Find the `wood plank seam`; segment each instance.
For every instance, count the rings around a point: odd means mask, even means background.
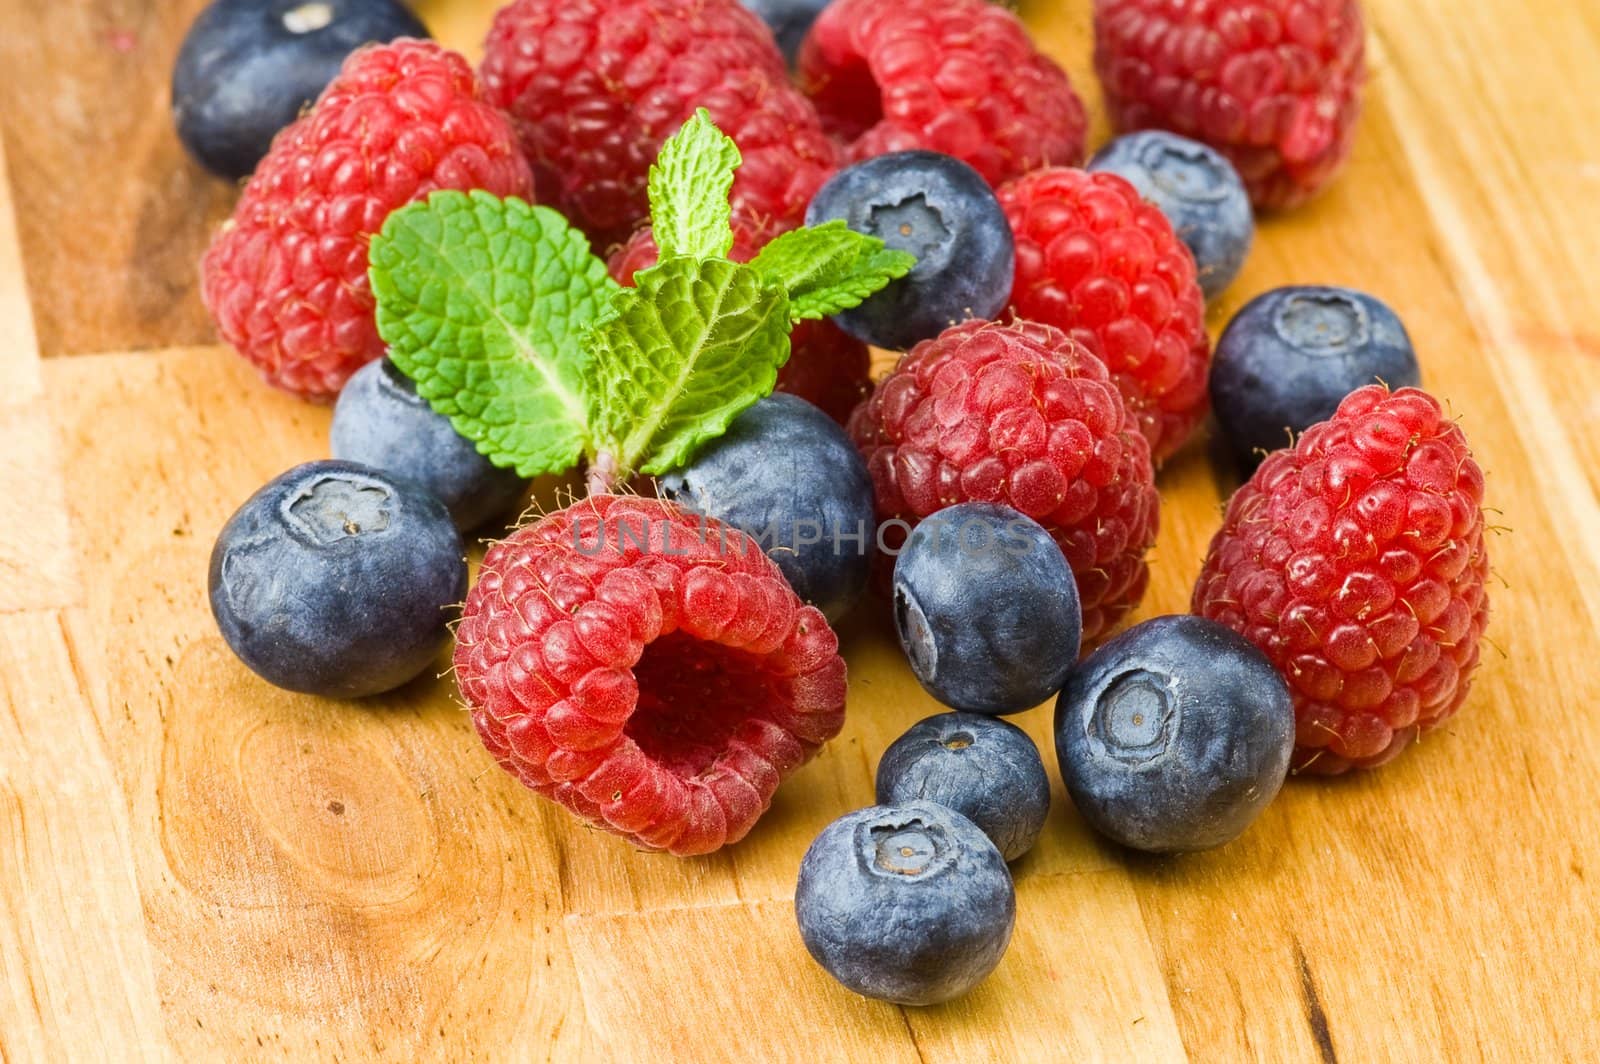
[[[0,615],[74,605],[81,600],[82,590],[67,517],[60,454],[55,432],[40,401],[44,391],[37,336],[23,268],[22,251],[7,173],[5,141],[0,137],[0,446],[7,456],[0,466],[0,526],[8,531],[0,543]]]
[[[37,401],[43,394],[43,381],[39,367],[40,353],[32,306],[29,298],[15,208],[9,188],[8,166],[4,134],[0,129],[0,405]]]
[[[704,912],[778,903],[793,903],[793,893],[742,895],[734,899],[687,902],[679,904],[641,903],[631,907],[584,907],[565,909],[563,916],[568,917],[620,917]],[[1073,881],[1111,875],[1127,878],[1126,870],[1118,866],[1014,870],[1019,889],[1029,883],[1047,883],[1055,881]],[[1069,808],[1052,810],[1052,820],[1057,819],[1056,814],[1075,819],[1077,814]],[[597,841],[603,845],[615,844],[611,837],[600,835]],[[649,853],[652,858],[660,855]]]

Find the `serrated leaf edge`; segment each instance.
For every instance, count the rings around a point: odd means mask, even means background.
[[[647,175],[647,192],[651,210],[651,225],[661,257],[724,258],[733,244],[730,195],[742,155],[736,143],[716,126],[705,108],[699,108],[672,137],[663,144]],[[714,232],[707,243],[689,246],[684,240],[690,227],[683,222],[705,213],[704,223]],[[710,172],[684,196],[670,180],[676,173],[686,175],[703,162]],[[704,158],[691,153],[696,138],[704,137]]]
[[[483,432],[484,423],[464,413],[440,409],[441,403],[461,410],[456,400],[459,391],[443,388],[437,375],[414,381],[419,394],[464,437],[472,441],[476,450],[498,467],[512,468],[523,478],[566,471],[593,446],[586,399],[571,392],[560,379],[553,364],[544,363],[531,345],[522,341],[518,329],[493,307],[493,316],[513,342],[520,359],[532,365],[568,414],[567,423],[576,430],[578,442],[574,453],[562,468],[524,459],[525,452],[510,448]],[[423,246],[449,267],[445,283],[469,279],[443,252],[443,245],[428,240],[411,222],[409,215],[433,208],[436,204],[457,201],[472,209],[489,203],[538,218],[542,234],[556,233],[551,242],[582,249],[587,260],[583,269],[569,274],[569,281],[588,280],[595,290],[595,303],[609,303],[623,288],[610,277],[604,261],[595,256],[586,236],[558,212],[513,196],[502,198],[482,190],[439,190],[390,214],[374,240],[392,241],[390,225],[405,225]],[[370,260],[368,275],[375,297],[395,287],[387,273]],[[379,318],[385,316],[380,298],[377,310]]]
[[[653,475],[668,471],[667,467],[658,464],[653,455],[647,452],[678,397],[682,396],[705,350],[705,342],[715,327],[716,319],[705,322],[691,349],[696,353],[692,359],[686,359],[671,387],[663,393],[662,401],[655,406],[652,416],[640,422],[617,446],[619,467],[624,470],[634,470]],[[713,436],[721,434],[734,417],[773,389],[778,371],[787,360],[787,356],[769,366],[771,380],[765,384],[762,392],[751,396],[749,402],[730,410],[726,418],[709,421],[719,429]],[[763,283],[762,293],[773,293],[784,297],[775,301],[772,312],[787,315],[787,293],[780,287]],[[718,289],[718,303],[741,273],[732,270]],[[751,324],[749,335],[758,334],[770,318],[764,316]],[[664,332],[665,328],[660,322],[660,309],[657,304],[640,302],[640,306],[647,306]],[[645,275],[674,260],[662,260],[657,266],[640,274],[636,281],[643,288]],[[596,322],[594,327],[597,331],[611,321],[609,317]]]
[[[791,322],[823,318],[857,306],[895,280],[902,278],[916,266],[916,257],[904,251],[888,248],[880,238],[849,229],[844,221],[837,219],[783,233],[768,243],[750,263],[773,285],[785,288],[789,296]],[[803,245],[814,234],[832,236],[842,232],[855,236],[855,256],[841,276],[820,287],[811,288],[818,278],[826,276],[825,264],[836,258],[817,258],[812,260],[814,268],[790,277],[774,267],[773,248],[786,250],[792,245]]]
[[[590,257],[599,262],[583,234],[571,226],[565,217],[553,209],[530,203],[518,197],[500,198],[479,189],[466,193],[452,190],[443,190],[430,195],[422,204],[425,208],[450,199],[465,199],[472,205],[504,204],[514,212],[519,210],[538,219],[541,227],[554,226],[559,239],[575,247],[581,244]],[[547,364],[533,347],[520,336],[520,327],[504,317],[499,307],[490,303],[492,316],[511,338],[520,358],[534,367],[587,437],[587,403],[568,389],[551,364]],[[448,258],[444,244],[434,244],[430,248],[447,268],[447,280],[470,281],[469,275]],[[403,216],[409,208],[394,213],[384,226],[386,230],[391,221],[409,222]],[[421,239],[421,234],[413,227],[412,232]],[[602,273],[603,280],[610,281],[609,276]]]

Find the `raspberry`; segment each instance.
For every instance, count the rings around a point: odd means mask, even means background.
[[[1046,324],[1024,321],[1004,325],[975,321],[962,324],[914,347],[851,418],[849,429],[868,462],[881,522],[897,519],[912,524],[945,507],[967,501],[1005,503],[1042,523],[1063,551],[1079,584],[1086,647],[1103,638],[1142,597],[1149,578],[1144,556],[1156,537],[1159,504],[1148,447],[1101,361],[1066,334]],[[885,544],[895,547],[892,524],[885,529]]]
[[[843,425],[856,405],[870,390],[870,353],[867,346],[849,336],[829,320],[798,321],[790,333],[791,356],[778,375],[776,390],[807,399]],[[610,274],[621,284],[631,284],[635,273],[654,265],[660,256],[649,227],[643,228],[614,252],[609,261]],[[747,262],[758,252],[761,242],[749,223],[734,219],[735,242],[729,256],[736,261]]]
[[[791,331],[791,357],[779,372],[776,390],[803,398],[821,409],[840,424],[846,423],[854,409],[871,391],[871,355],[867,346],[846,334],[829,320],[798,322]]]
[[[1143,201],[1133,186],[1115,174],[1060,168],[1036,171],[999,189],[999,197],[1015,235],[1017,257],[1012,302],[1017,314],[1062,328],[1106,362],[1159,463],[1176,451],[1206,416],[1210,343],[1204,324],[1205,305],[1192,255],[1159,209]]]
[[[602,246],[622,240],[647,216],[646,176],[661,144],[700,106],[738,145],[744,158],[733,189],[734,206],[744,215],[787,227],[798,224],[813,192],[833,170],[837,153],[810,104],[789,82],[785,63],[765,25],[735,0],[518,0],[498,12],[488,38],[482,71],[488,99],[511,113],[534,171],[541,199],[558,207]]]
[[[311,400],[330,401],[353,371],[385,352],[375,327],[366,246],[392,210],[439,189],[483,189],[498,195],[529,196],[532,180],[507,119],[481,101],[470,65],[458,55],[430,42],[402,41],[356,51],[310,112],[281,133],[245,188],[232,217],[217,234],[203,261],[202,295],[223,338],[259,368],[271,384]]]
[[[835,635],[818,609],[802,605],[775,565],[746,534],[657,500],[601,494],[545,517],[490,548],[463,611],[454,658],[460,688],[481,738],[499,763],[523,783],[592,823],[645,847],[684,855],[708,853],[744,837],[767,807],[778,784],[840,731],[844,717],[847,671]]]
[[[1095,62],[1113,121],[1120,130],[1163,128],[1203,141],[1226,155],[1238,169],[1258,209],[1290,208],[1310,198],[1331,180],[1350,153],[1365,75],[1363,22],[1357,0],[1095,0]]]
[[[1332,418],[1309,429],[1294,447],[1273,453],[1232,499],[1194,591],[1193,610],[1236,630],[1261,648],[1285,676],[1295,700],[1297,769],[1326,775],[1379,765],[1399,754],[1415,736],[1452,716],[1466,699],[1488,613],[1485,585],[1488,567],[1482,510],[1484,478],[1460,429],[1420,390],[1368,385],[1348,395]]]
[[[993,185],[1045,165],[1081,162],[1087,123],[1083,105],[1061,67],[1037,50],[1016,15],[984,0],[836,0],[820,14],[800,54],[799,76],[831,133],[848,141],[850,162],[899,150],[930,149],[958,157],[975,168]]]
[[[613,250],[608,259],[608,272],[621,285],[631,286],[636,273],[650,268],[658,263],[660,254],[650,226],[646,225],[634,233],[631,238]],[[749,233],[748,227],[735,220],[733,245],[728,256],[735,261],[747,262],[760,250]]]

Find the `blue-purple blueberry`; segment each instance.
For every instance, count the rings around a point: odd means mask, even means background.
[[[214,0],[192,23],[179,52],[172,77],[171,102],[179,138],[193,157],[209,170],[233,180],[251,174],[278,132],[294,121],[334,78],[346,57],[363,44],[429,35],[424,25],[398,0]]]
[[[375,467],[424,487],[444,502],[458,528],[466,533],[504,515],[521,499],[529,483],[512,470],[496,467],[416,392],[415,384],[386,357],[368,364],[353,374],[340,393],[332,420],[330,439],[332,457]]]
[[[1041,525],[1008,506],[967,502],[937,512],[916,525],[896,560],[893,583],[893,612],[899,639],[916,677],[929,694],[953,709],[990,715],[1018,712],[1041,703],[1059,690],[1078,657],[1082,633],[1081,607],[1074,575],[1059,547]]]
[[[959,812],[983,830],[1009,863],[1033,847],[1047,818],[1050,802],[1050,785],[1037,748],[1028,734],[1008,722],[989,716],[959,712],[939,714],[919,722],[888,747],[879,763],[876,776],[876,801],[881,805],[898,805],[923,798]]]
[[[657,479],[662,495],[695,511],[721,520],[753,536],[771,556],[801,599],[816,605],[831,621],[840,618],[860,597],[868,581],[876,543],[873,488],[864,461],[844,430],[819,408],[793,395],[773,394],[739,414],[725,434],[699,450],[688,464]]]
[[[404,684],[427,668],[448,640],[447,625],[466,593],[467,571],[461,538],[442,503],[426,490],[369,467],[339,460],[303,464],[277,477],[247,500],[224,526],[210,557],[209,602],[224,640],[247,666],[272,684],[294,691],[353,699],[383,692]]]
[[[1410,338],[1395,311],[1375,297],[1353,289],[1327,286],[1292,286],[1272,290],[1248,302],[1229,323],[1217,345],[1210,375],[1210,390],[1217,421],[1233,455],[1247,469],[1252,469],[1266,453],[1290,445],[1291,437],[1330,417],[1350,391],[1380,381],[1394,388],[1421,386],[1420,368]]]
[[[768,25],[787,61],[793,66],[806,35],[820,13],[830,0],[741,0],[742,5],[757,15]]]
[[[1284,783],[1294,742],[1294,716],[1288,687],[1267,658],[1250,642],[1222,625],[1195,615],[1157,617],[1120,634],[1092,653],[1072,675],[1058,697],[1055,720],[1056,748],[1063,780],[1078,812],[1093,829],[1130,848],[1161,853],[1196,851],[1223,845],[1241,834],[1271,802]]]
[[[902,351],[968,318],[992,319],[1009,303],[1015,268],[1015,242],[1010,226],[992,189],[972,167],[954,157],[919,149],[881,155],[843,169],[817,192],[805,215],[808,226],[842,219],[854,230],[881,238],[887,246],[913,254],[919,260],[910,273],[834,319],[842,329],[866,343]]]
[[[1200,285],[1208,302],[1214,300],[1233,282],[1247,257],[1255,232],[1250,201],[1242,179],[1228,160],[1209,146],[1166,131],[1149,130],[1132,133],[1113,139],[1088,162],[1087,170],[1115,173],[1134,185],[1141,195],[1163,212],[1195,257]]]
[[[910,1005],[928,1005],[950,1000],[971,990],[997,966],[1009,943],[1015,919],[1014,886],[1002,854],[976,825],[957,812],[931,802],[917,801],[895,806],[878,806],[847,814],[826,827],[802,858],[795,900],[799,929],[808,950],[821,966],[846,987],[864,996]]]

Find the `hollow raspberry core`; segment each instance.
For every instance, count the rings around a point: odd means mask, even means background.
[[[865,58],[858,53],[845,58],[814,86],[811,95],[823,122],[824,129],[832,136],[846,143],[852,142],[864,135],[883,119],[881,100],[882,91]]]
[[[743,724],[753,716],[760,718],[764,708],[776,706],[786,700],[782,679],[769,674],[755,655],[675,633],[649,645],[635,670],[640,692],[637,708],[624,726],[624,733],[649,758],[676,775],[688,778],[704,772],[723,756]]]
[[[598,495],[530,524],[490,549],[463,612],[455,656],[458,680],[480,735],[498,762],[527,786],[591,822],[645,847],[684,855],[706,853],[743,837],[767,808],[778,785],[840,730],[847,675],[836,638],[819,610],[801,603],[776,566],[747,535],[659,500]]]
[[[844,143],[846,160],[858,162],[891,152],[918,149],[937,151],[962,159],[994,186],[1045,165],[1077,165],[1082,159],[1087,122],[1083,106],[1061,66],[1038,50],[1027,30],[1013,13],[987,0],[834,0],[818,17],[798,58],[798,80],[815,105],[825,131]]]

